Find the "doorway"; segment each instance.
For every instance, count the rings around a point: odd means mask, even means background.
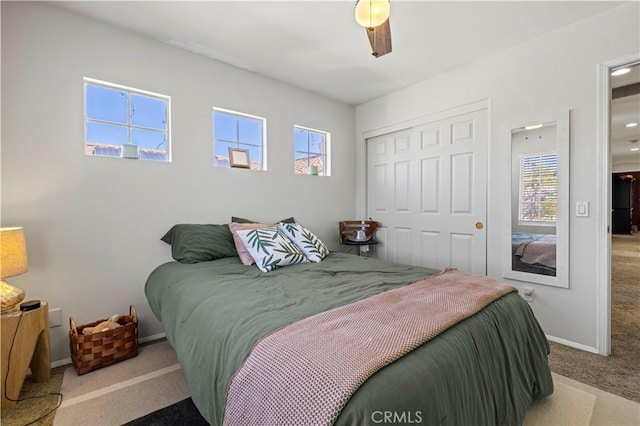
[[[640,55],[634,54],[626,57],[598,64],[597,111],[597,137],[599,141],[597,155],[598,193],[596,201],[596,221],[597,225],[596,238],[596,256],[597,260],[595,277],[596,281],[596,348],[598,355],[611,355],[611,223],[612,161],[613,163],[611,136],[612,118],[611,110],[612,98],[612,72],[617,69],[626,66],[640,63]]]
[[[640,224],[640,63],[636,61],[610,68],[610,145],[611,183],[609,196],[611,205],[610,272],[610,289],[611,347],[610,354],[621,362],[637,362],[638,341],[640,341],[640,319],[637,314],[640,310],[640,235],[638,231]]]

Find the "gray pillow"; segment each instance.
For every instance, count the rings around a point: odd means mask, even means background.
[[[214,260],[229,257],[234,257],[238,256],[232,235],[227,224],[176,224],[160,239],[171,246],[172,256],[176,261],[183,263],[195,263]]]

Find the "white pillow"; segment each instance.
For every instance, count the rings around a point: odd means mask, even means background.
[[[246,230],[238,230],[237,234],[261,271],[268,272],[276,268],[289,265],[308,262],[307,258],[301,250],[292,242],[287,237],[276,225],[271,227]]]
[[[279,227],[292,242],[301,249],[305,256],[312,262],[318,263],[328,255],[329,251],[326,245],[315,235],[310,231],[299,224],[293,223],[279,223]]]

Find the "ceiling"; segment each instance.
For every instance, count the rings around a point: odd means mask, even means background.
[[[610,1],[536,1],[525,2],[505,1],[409,1],[393,0],[391,4],[391,25],[393,52],[380,58],[374,58],[364,29],[354,22],[354,0],[235,1],[49,1],[49,3],[93,18],[165,43],[353,105],[358,105],[480,59],[621,4]],[[640,161],[640,152],[630,152],[631,140],[640,138],[640,126],[626,129],[623,125],[630,121],[640,121],[639,110],[640,94],[612,101],[612,155],[615,161],[623,158]],[[640,82],[640,68],[635,67],[633,72],[622,77],[612,77],[612,87]]]
[[[393,0],[391,4],[391,25],[393,52],[377,59],[373,58],[365,30],[354,21],[354,0],[307,1],[242,1],[66,1],[49,3],[190,51],[353,105],[360,104],[498,52],[621,4],[609,1],[538,1],[524,2],[446,1],[442,2]]]

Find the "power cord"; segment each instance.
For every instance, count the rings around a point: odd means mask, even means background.
[[[8,355],[7,364],[6,374],[4,380],[4,397],[8,400],[14,402],[20,402],[28,400],[45,398],[51,396],[58,396],[59,400],[56,406],[48,412],[40,417],[30,422],[25,424],[24,426],[28,426],[33,424],[45,418],[55,411],[61,406],[63,398],[63,394],[59,392],[51,392],[45,395],[14,399],[7,396],[7,382],[10,370],[11,356],[15,341],[15,339],[18,333],[20,325],[24,312],[20,310],[20,314],[12,339]]]

